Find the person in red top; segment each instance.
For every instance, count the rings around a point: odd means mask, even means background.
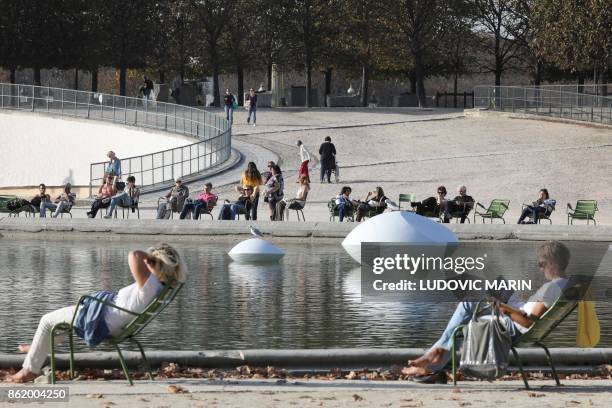
[[[212,193],[212,183],[209,182],[205,184],[203,191],[199,193],[194,201],[186,202],[182,210],[180,215],[180,219],[185,219],[188,212],[192,210],[192,219],[197,220],[201,212],[201,211],[208,212],[215,206],[218,198],[215,194]]]

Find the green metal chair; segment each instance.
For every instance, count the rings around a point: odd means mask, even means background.
[[[402,202],[406,202],[410,204],[412,200],[410,199],[414,198],[414,194],[399,194],[398,207],[401,209]]]
[[[330,215],[329,220],[331,221],[335,221],[335,218],[339,216],[339,211],[335,202],[335,198],[332,198],[328,203],[328,208],[330,212]],[[351,206],[347,209],[345,217],[348,221],[353,222],[354,218],[355,206]]]
[[[504,215],[508,208],[510,200],[498,199],[493,199],[487,209],[481,204],[477,202],[475,205],[474,216],[474,223],[476,223],[476,217],[481,216],[484,224],[486,218],[488,218],[492,224],[494,219],[501,219],[505,225]],[[478,207],[482,208],[485,211],[479,211]]]
[[[5,213],[9,214],[9,218],[13,216],[18,217],[21,212],[24,212],[27,216],[30,214],[38,214],[31,205],[26,205],[21,207],[14,210],[10,210],[7,206],[9,202],[19,197],[12,195],[2,195],[0,198],[0,214]]]
[[[459,223],[461,218],[464,214],[465,211],[465,221],[467,221],[467,223],[471,223],[470,219],[469,214],[474,208],[475,204],[474,202],[467,202],[462,205],[464,205],[464,209],[455,210],[450,212],[450,217],[455,220],[456,223]],[[444,216],[444,212],[441,212],[439,216],[440,218],[440,222],[443,222]]]
[[[597,202],[596,200],[578,200],[574,209],[569,202],[567,205],[568,225],[573,223],[574,219],[586,220],[588,225],[591,220],[592,220],[596,226],[595,212],[598,211]]]
[[[545,351],[548,363],[551,368],[552,375],[555,380],[557,386],[561,385],[559,378],[555,369],[553,361],[549,351],[544,342],[545,338],[576,309],[578,303],[584,296],[589,285],[584,282],[577,282],[570,285],[548,310],[536,321],[532,324],[530,328],[513,342],[511,348],[516,364],[517,364],[526,389],[530,389],[517,348],[531,347],[536,346],[541,348]],[[453,333],[453,339],[451,353],[453,379],[453,383],[456,387],[457,381],[457,363],[456,359],[457,345],[457,337],[463,333],[464,324],[456,328]]]
[[[107,338],[103,341],[114,346],[117,351],[124,374],[130,385],[134,385],[132,379],[129,373],[127,365],[120,350],[119,345],[124,342],[129,341],[137,345],[150,378],[153,381],[153,375],[145,354],[143,347],[135,337],[170,304],[184,284],[177,284],[175,287],[165,286],[156,298],[151,301],[144,311],[138,314],[110,303],[101,300],[89,295],[82,296],[77,303],[77,307],[70,324],[62,323],[55,325],[52,329],[50,339],[50,346],[51,354],[50,358],[51,374],[51,383],[55,385],[55,370],[56,366],[55,361],[55,335],[64,332],[68,332],[69,339],[70,359],[70,379],[74,378],[74,323],[78,310],[78,306],[86,299],[90,299],[104,304],[108,307],[117,309],[134,316],[133,320],[126,325],[118,335]]]

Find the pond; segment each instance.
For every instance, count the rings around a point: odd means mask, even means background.
[[[143,334],[144,346],[150,349],[239,349],[262,348],[282,349],[299,348],[422,347],[427,347],[439,337],[455,305],[450,303],[409,304],[360,302],[360,267],[346,254],[339,244],[283,243],[286,255],[280,264],[275,266],[256,266],[233,263],[226,253],[234,244],[230,242],[201,241],[190,243],[181,241],[173,243],[185,257],[189,273],[188,283],[172,304]],[[3,238],[0,242],[0,275],[5,289],[0,301],[0,352],[13,353],[18,343],[30,342],[40,318],[46,312],[75,303],[79,296],[103,289],[116,291],[132,281],[127,265],[128,250],[147,247],[151,243],[103,240],[60,241],[40,240],[10,240]],[[602,303],[597,306],[602,328],[601,347],[612,346],[612,309],[609,303]],[[574,346],[575,332],[575,317],[562,324],[551,341],[551,346]]]

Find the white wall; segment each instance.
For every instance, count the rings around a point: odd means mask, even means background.
[[[73,185],[89,185],[89,163],[105,161],[107,151],[114,150],[119,158],[139,155],[194,143],[194,139],[171,134],[90,120],[55,117],[32,113],[0,111],[0,187],[32,186],[42,183],[49,185],[61,185],[71,177]]]

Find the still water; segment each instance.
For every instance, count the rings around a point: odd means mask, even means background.
[[[360,301],[360,268],[342,249],[339,244],[281,244],[287,253],[281,263],[275,266],[248,266],[233,263],[226,253],[235,244],[227,242],[200,242],[195,243],[173,242],[185,258],[189,273],[188,283],[172,304],[143,334],[143,343],[150,349],[334,348],[363,347],[426,347],[436,340],[455,306],[449,303],[425,304],[373,303]],[[115,291],[133,282],[127,264],[127,252],[133,249],[145,248],[148,244],[110,241],[32,241],[1,239],[0,244],[0,275],[4,289],[0,301],[0,352],[14,352],[17,343],[30,342],[41,315],[54,309],[75,303],[79,296],[103,289]],[[612,346],[612,309],[609,303],[600,303],[598,309],[602,330],[600,346]],[[562,324],[550,342],[551,346],[574,346],[575,322],[573,318]]]

